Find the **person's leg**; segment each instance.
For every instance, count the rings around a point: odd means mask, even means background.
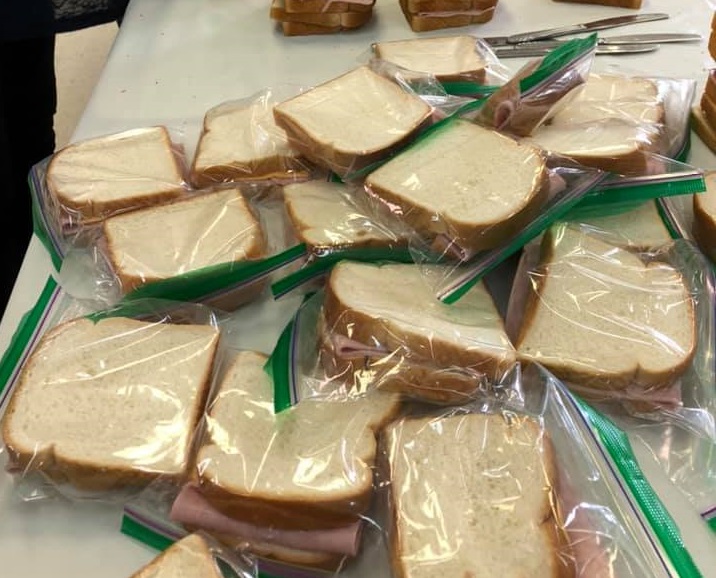
[[[57,103],[54,64],[54,53],[55,39],[51,37],[0,43],[0,174],[4,175],[3,191],[0,195],[0,226],[3,233],[4,246],[0,287],[0,312],[4,310],[32,234],[31,199],[27,179],[30,167],[55,151],[54,117]]]

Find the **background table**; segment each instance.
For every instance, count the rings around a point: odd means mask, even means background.
[[[162,123],[178,132],[191,156],[205,110],[225,100],[247,97],[261,89],[286,83],[308,86],[327,80],[364,61],[372,41],[413,37],[396,0],[377,0],[373,23],[358,32],[324,36],[284,38],[268,18],[269,0],[133,0],[102,74],[72,140],[76,140],[141,126]],[[59,500],[22,503],[14,495],[10,476],[0,473],[0,575],[4,578],[125,578],[155,555],[154,551],[119,534],[120,508],[95,504],[73,504]],[[701,93],[707,70],[712,65],[706,47],[712,12],[706,0],[643,0],[642,12],[669,12],[671,19],[608,31],[603,35],[641,32],[683,31],[703,33],[704,41],[696,44],[663,46],[654,53],[621,57],[598,56],[595,70],[694,78],[698,83],[697,96]],[[500,0],[494,19],[483,26],[448,30],[436,34],[452,34],[465,31],[487,36],[569,24],[632,11],[543,0]],[[680,526],[685,541],[704,576],[716,576],[716,540],[687,501],[668,482],[648,456],[643,456],[644,471]],[[33,306],[51,270],[49,259],[37,239],[33,237],[10,303],[0,326],[0,351],[5,349],[23,313]],[[266,349],[277,335],[281,324],[270,322],[286,315],[292,303],[285,303],[282,310],[268,314],[260,305],[248,312],[264,325],[245,346]],[[716,168],[716,157],[694,136],[691,164],[704,168]],[[525,60],[504,60],[514,72]]]

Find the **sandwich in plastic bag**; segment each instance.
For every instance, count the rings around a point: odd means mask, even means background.
[[[101,225],[101,234],[90,249],[79,248],[65,256],[58,278],[71,294],[113,305],[118,302],[148,297],[201,302],[230,312],[262,295],[274,271],[289,264],[298,257],[294,253],[282,254],[291,242],[286,231],[280,189],[268,186],[233,185],[198,191],[190,197],[160,206],[141,209],[106,219]],[[162,230],[158,236],[156,227],[160,224]]]
[[[344,74],[305,91],[276,105],[274,111],[275,123],[286,132],[290,146],[319,167],[332,171],[344,181],[356,179],[368,168],[384,161],[413,141],[423,129],[454,112],[470,100],[449,96],[433,76],[415,73],[381,61],[357,67]]]
[[[514,349],[505,332],[502,321],[491,295],[483,284],[475,285],[459,304],[448,306],[435,299],[430,282],[425,275],[425,269],[413,264],[365,263],[343,260],[333,267],[322,290],[310,296],[301,307],[293,321],[287,326],[272,355],[271,368],[274,380],[291,384],[280,391],[295,391],[297,383],[303,383],[305,397],[332,397],[376,390],[396,392],[406,397],[441,403],[461,403],[512,383],[516,361]],[[275,398],[277,410],[285,408],[288,400]],[[432,269],[435,275],[443,274],[439,264]]]
[[[295,242],[284,254],[290,259],[299,248],[303,254],[301,266],[285,275],[281,273],[271,287],[274,297],[278,298],[299,287],[309,290],[315,288],[315,282],[326,274],[335,263],[344,259],[371,261],[389,260],[394,261],[413,262],[408,246],[407,234],[400,231],[399,223],[382,219],[359,192],[357,186],[324,180],[312,180],[283,187],[283,196],[288,224]]]
[[[185,196],[190,188],[186,180],[186,164],[183,150],[176,135],[163,125],[134,129],[84,140],[67,146],[33,167],[30,177],[36,231],[47,247],[57,266],[57,252],[60,259],[67,244],[80,242],[83,234],[108,217],[141,207],[161,204]]]
[[[570,101],[576,97],[587,80],[594,59],[597,37],[594,33],[586,37],[568,41],[545,56],[529,62],[488,98],[475,117],[477,123],[519,137],[528,136],[551,118]]]
[[[407,22],[413,32],[418,33],[483,24],[491,21],[494,15],[498,0],[399,0],[400,6]]]
[[[286,133],[276,125],[273,116],[273,107],[285,98],[286,88],[273,88],[260,91],[245,99],[233,100],[219,104],[206,112],[191,169],[191,182],[198,187],[206,187],[227,182],[268,181],[279,183],[304,180],[310,177],[314,167],[290,147]]]
[[[456,299],[484,274],[515,252],[587,195],[606,175],[600,171],[584,167],[569,159],[548,154],[540,148],[524,144],[508,136],[461,118],[451,117],[427,131],[417,142],[365,177],[364,187],[379,213],[385,214],[410,231],[409,239],[410,249],[417,263],[443,262],[450,264],[443,277],[436,278],[435,291],[444,300]]]
[[[689,127],[689,112],[695,89],[695,80],[612,73],[597,73],[593,71],[575,97],[565,104],[543,124],[525,136],[527,141],[559,154],[573,158],[583,164],[621,175],[659,174],[665,172],[664,163],[669,158],[684,160],[688,153],[690,132]]]
[[[273,408],[273,382],[264,369],[268,357],[256,352],[244,350],[235,352],[223,367],[196,439],[195,465],[182,487],[171,486],[160,481],[126,507],[129,516],[148,509],[184,531],[204,530],[226,543],[258,555],[261,571],[280,576],[301,572],[305,575],[337,571],[357,556],[365,541],[372,541],[381,525],[372,518],[375,492],[374,469],[378,452],[377,437],[381,429],[396,416],[400,408],[399,396],[377,392],[350,400],[303,400],[284,412],[276,414]]]
[[[677,240],[646,253],[619,247],[568,222],[551,228],[540,241],[526,249],[515,277],[507,318],[507,327],[521,360],[540,362],[566,382],[571,389],[586,399],[596,403],[609,403],[636,416],[700,428],[711,421],[710,409],[716,401],[716,393],[710,385],[715,377],[711,349],[714,338],[713,274],[702,255],[689,243]]]
[[[280,24],[279,28],[285,36],[296,36],[338,33],[347,30],[355,30],[371,22],[375,0],[271,0],[270,18]]]
[[[256,563],[250,557],[231,550],[203,532],[198,532],[188,535],[176,542],[167,546],[165,550],[146,565],[133,574],[130,578],[170,578],[180,576],[184,578],[253,578],[257,577]]]
[[[3,375],[9,376],[3,390],[2,440],[7,459],[6,469],[14,476],[18,494],[26,501],[59,495],[76,500],[122,501],[156,479],[182,479],[191,463],[191,440],[208,394],[221,333],[219,316],[204,306],[157,300],[138,301],[129,306],[88,313],[84,304],[48,288],[54,293],[45,311],[34,310],[30,316],[40,319],[40,330],[18,355],[12,346],[3,361]]]
[[[413,38],[390,41],[378,41],[371,45],[370,58],[389,62],[396,66],[419,73],[433,75],[442,85],[448,94],[470,96],[488,94],[506,82],[511,74],[495,55],[488,44],[478,37],[467,34],[426,38]]]
[[[261,575],[280,577],[330,575],[353,577],[425,576],[466,574],[519,576],[529,572],[543,575],[667,577],[671,563],[683,573],[695,568],[670,519],[647,484],[640,488],[652,501],[648,515],[625,488],[581,407],[560,383],[537,365],[528,367],[518,384],[524,395],[496,397],[452,409],[410,403],[383,424],[377,442],[370,444],[373,503],[355,552],[334,569],[306,566],[320,558],[303,553],[303,564],[286,565],[285,557],[298,557],[299,551],[259,543],[260,535],[287,541],[308,539],[313,548],[336,549],[340,543],[336,527],[301,531],[267,528],[259,535],[232,515],[233,540],[227,537],[224,525],[214,526],[215,517],[193,495],[177,497],[157,486],[124,507],[123,532],[148,543],[179,539],[192,530],[176,520],[178,509],[193,509],[192,522],[215,527],[208,532],[222,541],[256,552]],[[275,432],[267,459],[286,451],[289,459],[271,467],[275,489],[306,480],[304,491],[333,471],[334,462],[321,459],[338,444],[334,431],[345,416],[339,405],[366,404],[375,393],[341,401],[299,399],[291,409],[273,417],[275,425],[287,421]],[[230,422],[207,420],[207,431],[215,430],[236,460],[251,439],[244,436],[236,447],[231,442],[239,420],[250,421],[271,413],[264,396],[248,395],[245,388],[255,380],[265,380],[260,359],[255,359],[252,379],[241,379],[242,386],[219,404],[253,405],[252,411],[232,412]],[[295,432],[316,422],[292,419],[304,404],[334,408],[338,420],[324,429],[314,427],[284,443],[282,434],[289,428]],[[275,505],[277,514],[302,506],[301,515],[290,518],[294,525],[306,521],[306,512],[321,502],[319,495]],[[660,546],[649,536],[654,514],[673,532]],[[354,463],[355,443],[347,443],[342,469]],[[282,477],[281,473],[291,468],[300,454],[301,474]],[[313,440],[317,451],[298,452],[298,445],[308,445]],[[251,467],[234,468],[235,476],[249,475]],[[355,410],[353,420],[365,419],[365,412]],[[373,430],[363,430],[363,435],[373,437]],[[222,431],[221,424],[228,423],[229,431]]]

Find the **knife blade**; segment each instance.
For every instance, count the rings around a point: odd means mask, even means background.
[[[549,46],[543,46],[539,42],[496,47],[492,50],[498,58],[536,57],[548,54],[554,48]],[[595,50],[595,54],[600,55],[609,55],[632,54],[652,52],[658,49],[658,44],[611,44],[607,45],[598,45]]]
[[[558,37],[613,28],[638,23],[668,19],[669,15],[665,13],[642,13],[601,19],[583,23],[506,36],[488,37],[482,39],[492,46],[502,46]]]
[[[607,37],[600,37],[598,40],[598,46],[606,46],[632,44],[653,44],[700,41],[703,37],[699,34],[683,33],[648,33],[646,34],[613,36]],[[553,49],[562,45],[566,41],[554,39],[555,40],[541,40],[530,42],[509,45],[502,47],[495,47],[495,49],[515,47],[522,47],[545,48]]]

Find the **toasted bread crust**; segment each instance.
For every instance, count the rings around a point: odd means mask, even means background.
[[[716,101],[711,98],[707,92],[704,92],[700,100],[700,106],[707,121],[711,127],[716,127]]]
[[[370,21],[372,17],[372,11],[368,10],[364,11],[344,12],[289,12],[280,6],[280,3],[274,0],[270,12],[271,19],[281,22],[289,22],[327,27],[357,28],[364,25]]]
[[[711,124],[707,119],[699,104],[691,107],[690,118],[690,126],[703,142],[712,152],[716,153],[716,127]]]
[[[348,1],[310,0],[285,0],[285,11],[291,13],[318,13],[371,12],[376,1],[369,4],[361,4]]]
[[[636,9],[640,9],[642,4],[642,0],[553,0],[559,2],[578,3],[600,5]]]

